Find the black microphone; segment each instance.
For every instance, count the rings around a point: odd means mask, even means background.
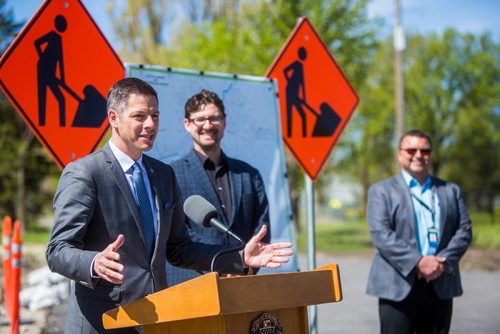
[[[203,197],[199,195],[192,195],[185,200],[183,207],[184,212],[188,218],[194,222],[198,225],[205,228],[213,227],[225,234],[230,236],[241,244],[244,244],[244,242],[239,236],[234,233],[224,224],[218,219],[218,214],[216,208],[209,202]]]
[[[226,234],[238,241],[240,245],[234,248],[226,249],[218,252],[213,258],[211,264],[211,270],[213,273],[215,262],[218,257],[222,255],[240,251],[245,248],[245,242],[218,219],[218,214],[216,208],[204,198],[199,195],[192,195],[185,200],[183,207],[184,212],[187,217],[198,225],[206,228],[213,227],[225,234]]]

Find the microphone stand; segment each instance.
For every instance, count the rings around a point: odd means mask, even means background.
[[[218,258],[223,255],[229,254],[234,252],[238,252],[244,249],[245,245],[244,241],[237,235],[228,229],[225,234],[228,235],[239,242],[240,244],[239,246],[227,249],[222,250],[215,254],[211,262],[211,272],[214,272],[215,263]]]

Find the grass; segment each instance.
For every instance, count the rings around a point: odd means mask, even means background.
[[[47,244],[50,236],[50,229],[44,226],[38,225],[34,225],[36,226],[31,227],[29,231],[25,231],[22,236],[23,242],[23,243],[34,244]]]
[[[323,252],[347,252],[360,251],[372,249],[372,245],[366,224],[360,221],[356,222],[348,222],[342,223],[334,222],[320,221],[315,223],[315,234],[316,250]],[[297,247],[299,252],[306,252],[307,242],[306,226],[302,226],[300,233],[297,233]]]
[[[323,252],[353,252],[369,250],[373,249],[367,225],[364,219],[350,219],[342,221],[321,218],[316,221],[315,226],[316,250]],[[473,248],[489,250],[500,250],[500,222],[492,223],[491,217],[485,213],[478,213],[474,212],[470,214],[473,222],[473,239],[472,246]],[[50,234],[50,229],[44,226],[38,225],[33,225],[31,229],[23,234],[23,243],[32,244],[47,244]],[[303,223],[301,227],[301,232],[297,233],[297,242],[298,251],[305,253],[307,250],[307,238],[305,225]]]
[[[369,250],[373,249],[367,225],[364,219],[353,219],[341,222],[325,219],[318,219],[315,224],[316,250],[324,252],[348,252]],[[491,250],[500,250],[500,222],[494,224],[488,214],[484,213],[471,213],[471,218],[473,222],[473,237],[472,248]],[[307,252],[307,238],[305,225],[302,224],[300,233],[297,233],[297,246],[299,252]]]

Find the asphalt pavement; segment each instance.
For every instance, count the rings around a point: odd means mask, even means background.
[[[378,333],[377,299],[364,293],[366,285],[371,258],[370,254],[344,255],[317,254],[316,259],[317,267],[331,263],[339,264],[343,298],[342,302],[318,305],[317,310],[318,314],[317,329],[317,334],[368,333]],[[498,287],[500,280],[500,271],[473,270],[462,270],[462,281],[464,289],[464,295],[454,299],[454,307],[451,330],[451,334],[500,334],[500,313],[497,308],[500,303],[500,294]],[[51,309],[48,313],[43,329],[37,332],[33,331],[28,333],[59,334],[63,333],[63,325],[65,313],[65,305],[61,305]],[[307,261],[305,256],[299,256],[299,266],[303,269],[307,268]],[[3,334],[5,327],[1,329]]]
[[[318,305],[318,311],[317,334],[368,333],[379,333],[377,306],[377,298],[364,294],[366,286],[371,257],[365,256],[335,256],[320,254],[315,258],[318,266],[330,263],[335,263],[339,265],[343,297],[342,302]],[[500,283],[500,271],[461,270],[464,294],[460,297],[454,299],[454,304],[451,328],[450,332],[454,334],[500,334],[500,312],[497,308],[500,304],[500,293],[498,287]]]

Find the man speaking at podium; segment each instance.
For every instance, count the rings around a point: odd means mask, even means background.
[[[107,104],[108,118],[112,132],[110,141],[100,150],[67,165],[61,176],[54,199],[54,224],[46,253],[47,261],[50,269],[73,280],[65,325],[65,333],[105,333],[101,320],[103,312],[166,288],[165,262],[197,270],[208,270],[213,256],[228,246],[216,246],[193,242],[186,232],[180,192],[172,169],[167,165],[142,153],[152,148],[159,127],[159,114],[157,93],[152,86],[137,78],[125,78],[115,83],[109,91]],[[267,231],[265,226],[246,244],[242,257],[238,253],[221,258],[217,267],[224,273],[244,274],[248,267],[261,267],[276,268],[287,261],[292,252],[290,243],[284,242],[273,244],[261,242]],[[139,329],[133,328],[127,331],[135,334]]]

